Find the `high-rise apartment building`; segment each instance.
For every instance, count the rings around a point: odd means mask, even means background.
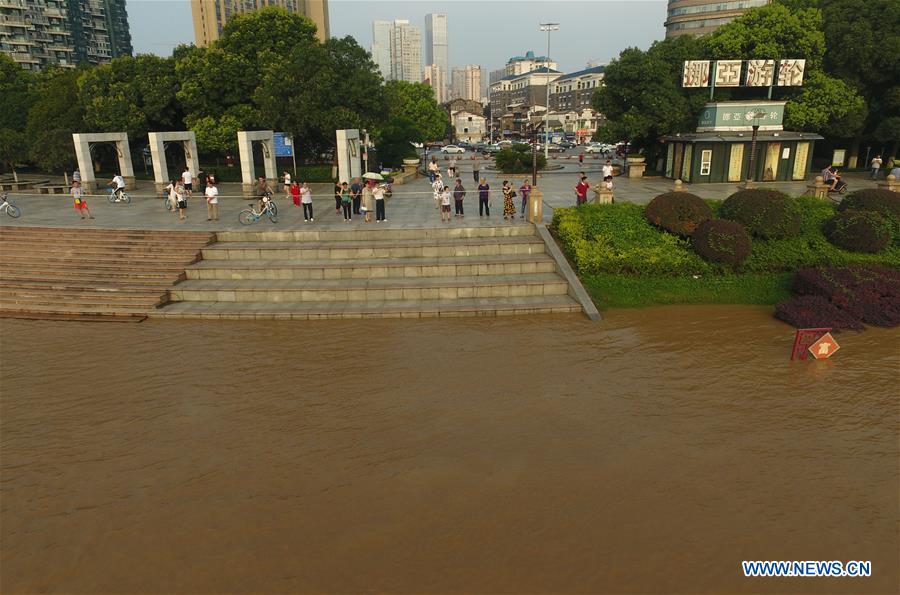
[[[82,62],[93,64],[104,64],[117,56],[132,55],[132,46],[124,0],[0,0],[0,50],[26,69],[36,70],[53,65],[73,67]]]
[[[557,63],[545,56],[536,56],[533,51],[527,51],[525,55],[512,57],[507,63],[504,70],[506,76],[515,76],[527,73],[541,67],[557,70]]]
[[[223,27],[233,15],[272,6],[283,8],[291,12],[308,17],[317,25],[317,38],[324,42],[329,36],[328,0],[191,0],[196,46],[207,46],[220,37]]]
[[[464,99],[474,101],[480,101],[482,94],[482,85],[481,68],[477,65],[468,65],[462,68],[453,68],[451,76],[451,80],[450,99]]]
[[[410,24],[409,20],[395,20],[393,24],[391,42],[391,80],[403,80],[411,82],[421,82],[423,73],[421,57],[422,39],[421,29]]]
[[[762,6],[768,4],[770,0],[669,0],[668,5],[667,19],[664,24],[666,28],[666,37],[673,37],[683,35],[701,36],[713,31],[722,25],[734,20],[751,8]]]
[[[434,64],[440,67],[446,77],[450,70],[449,65],[448,42],[448,19],[446,14],[442,13],[426,14],[425,21],[425,56],[427,64]]]
[[[439,103],[443,103],[447,100],[446,95],[446,78],[444,72],[439,65],[432,64],[425,67],[423,74],[423,82],[431,86],[434,90],[435,100]]]
[[[393,30],[393,25],[391,21],[378,20],[373,22],[373,43],[371,48],[371,52],[373,60],[378,67],[384,79],[387,80],[391,78],[391,49]]]

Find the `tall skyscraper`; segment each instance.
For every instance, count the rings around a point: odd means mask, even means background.
[[[371,48],[371,52],[373,60],[378,67],[384,79],[388,81],[391,77],[391,49],[393,30],[393,24],[389,21],[378,20],[373,22],[373,43]]]
[[[224,26],[232,16],[239,13],[250,12],[264,7],[275,6],[283,8],[291,12],[305,16],[311,19],[317,25],[317,38],[324,42],[329,36],[328,0],[191,0],[196,46],[206,46],[218,39]]]
[[[425,21],[425,51],[426,63],[438,65],[446,75],[450,72],[449,64],[448,43],[448,19],[446,14],[442,13],[426,14]]]
[[[432,64],[425,67],[423,74],[423,82],[431,86],[434,91],[435,100],[439,103],[444,103],[447,99],[445,90],[446,88],[445,74],[439,65]]]
[[[77,2],[68,0],[0,0],[0,50],[26,69],[36,70],[53,65],[74,67],[81,62],[100,64],[108,62],[115,57],[133,54],[125,4],[125,0],[81,0]]]
[[[732,1],[714,0],[668,0],[667,20],[664,24],[666,28],[666,37],[673,37],[683,35],[689,35],[700,36],[712,32],[720,26],[736,19],[749,9],[767,4],[771,0],[736,0]]]
[[[408,20],[395,20],[393,24],[391,42],[391,80],[403,80],[413,82],[421,82],[423,73],[421,57],[422,38],[421,29],[410,24]]]

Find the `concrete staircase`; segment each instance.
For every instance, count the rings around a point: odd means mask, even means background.
[[[173,318],[296,319],[386,317],[487,316],[581,311],[581,305],[568,295],[568,282],[557,273],[555,261],[545,251],[545,245],[529,224],[494,227],[392,228],[360,229],[349,231],[219,232],[216,244],[202,249],[202,260],[186,268],[187,280],[170,289],[171,302],[151,316]]]
[[[168,300],[167,290],[184,277],[185,267],[199,259],[200,249],[213,241],[214,234],[202,232],[52,228],[1,226],[0,234],[0,316],[22,318],[139,321]]]

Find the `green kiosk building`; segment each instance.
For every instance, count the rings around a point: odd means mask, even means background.
[[[759,181],[803,181],[810,171],[814,143],[824,137],[813,133],[783,131],[785,101],[733,101],[708,103],[702,110],[696,132],[666,136],[660,140],[667,145],[665,171],[666,177],[692,183],[741,182],[748,180]],[[755,154],[751,173],[751,157],[755,145]]]

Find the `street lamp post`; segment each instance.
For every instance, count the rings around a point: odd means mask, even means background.
[[[545,158],[549,160],[549,141],[548,137],[549,125],[550,83],[550,75],[549,71],[550,57],[550,33],[559,29],[559,23],[540,23],[540,30],[547,32],[546,76],[546,100],[544,122],[544,142]]]
[[[753,184],[755,176],[756,147],[757,143],[757,135],[759,127],[759,118],[763,115],[758,110],[754,115],[753,119],[751,143],[751,152],[749,160],[747,181],[746,186],[749,187]]]

